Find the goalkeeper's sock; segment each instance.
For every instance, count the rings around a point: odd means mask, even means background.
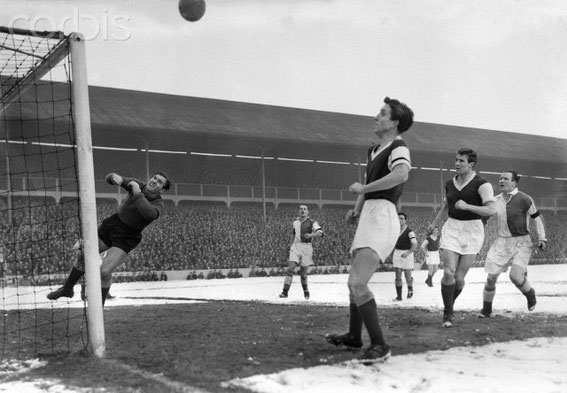
[[[110,287],[106,288],[101,288],[102,298],[102,305],[104,306],[106,299],[107,296],[110,290]]]
[[[84,274],[84,272],[75,267],[73,267],[63,286],[65,289],[69,289],[72,290],[74,286],[81,278]]]

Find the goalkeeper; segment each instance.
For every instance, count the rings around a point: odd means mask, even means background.
[[[124,177],[112,172],[106,176],[106,180],[109,184],[118,185],[125,189],[128,194],[119,207],[117,212],[104,220],[98,228],[99,252],[107,251],[101,262],[101,276],[102,298],[103,306],[110,289],[112,273],[125,259],[129,252],[133,250],[141,241],[143,229],[163,214],[164,205],[161,194],[170,189],[170,181],[165,173],[157,172],[150,179],[146,185],[138,180]],[[74,294],[73,287],[84,274],[84,255],[81,253],[62,287],[48,294],[47,299],[56,300],[62,297],[72,298]]]

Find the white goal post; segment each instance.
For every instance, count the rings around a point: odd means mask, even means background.
[[[73,33],[68,38],[70,49],[72,77],[72,97],[76,136],[77,161],[79,178],[79,191],[83,245],[83,250],[85,257],[85,272],[87,297],[89,300],[87,310],[90,340],[94,354],[98,357],[103,357],[105,353],[105,341],[100,271],[100,259],[98,243],[95,188],[89,101],[85,41],[81,34]]]

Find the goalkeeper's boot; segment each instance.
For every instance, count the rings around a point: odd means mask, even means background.
[[[352,350],[356,350],[361,348],[363,344],[360,338],[356,339],[350,332],[343,334],[326,334],[325,337],[326,341],[337,346],[344,345],[348,349]]]
[[[286,298],[288,297],[288,293],[284,291],[278,296],[281,298]]]
[[[310,296],[310,294],[308,290],[305,290],[304,292],[304,296],[305,300],[309,300]]]
[[[58,289],[48,294],[47,297],[50,300],[56,300],[60,298],[61,297],[66,297],[71,298],[75,295],[74,294],[73,288],[67,288],[63,286]]]

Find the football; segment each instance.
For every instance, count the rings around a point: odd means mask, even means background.
[[[179,0],[178,8],[180,13],[182,17],[188,21],[193,22],[200,20],[203,16],[205,12],[206,8],[206,4],[204,0]]]

